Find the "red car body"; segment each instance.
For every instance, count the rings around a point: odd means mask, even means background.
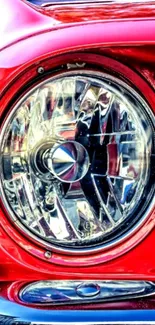
[[[1,0],[0,13],[0,118],[2,125],[7,112],[29,82],[38,76],[42,79],[44,70],[52,70],[69,63],[73,65],[78,62],[79,66],[84,62],[91,64],[102,70],[104,66],[108,72],[112,71],[121,76],[124,80],[128,80],[145,98],[155,114],[155,74],[154,70],[155,58],[155,1],[129,2],[122,2],[112,1],[108,3],[103,2],[56,4],[46,7],[41,7],[32,5],[23,0]],[[43,248],[32,242],[16,229],[8,216],[2,201],[1,203],[0,212],[0,275],[1,297],[19,303],[17,292],[21,284],[38,280],[54,279],[60,280],[134,280],[155,281],[155,260],[154,256],[155,238],[155,205],[140,227],[135,229],[134,233],[125,240],[107,250],[88,255],[67,255],[54,252],[47,258]],[[155,309],[155,298],[145,298],[145,302],[140,300],[89,305],[72,307],[78,309]]]

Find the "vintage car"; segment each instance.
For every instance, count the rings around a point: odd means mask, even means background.
[[[155,129],[155,1],[122,1],[62,0],[56,1],[34,0],[0,0],[0,119],[1,123],[0,140],[0,190],[1,194],[0,227],[0,324],[15,325],[23,324],[84,325],[108,325],[155,324]]]

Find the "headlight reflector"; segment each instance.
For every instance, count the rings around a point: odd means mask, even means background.
[[[63,249],[72,250],[86,248],[92,249],[119,239],[122,233],[126,233],[131,228],[141,219],[153,196],[153,187],[150,180],[151,176],[150,166],[153,147],[153,122],[151,110],[140,96],[132,89],[124,83],[106,74],[99,74],[93,75],[90,71],[66,73],[46,80],[30,91],[15,107],[7,118],[4,124],[1,137],[1,161],[2,171],[1,184],[3,200],[5,205],[16,224],[27,234],[45,246],[50,245]],[[150,193],[147,192],[150,185]],[[146,205],[146,196],[148,201]]]

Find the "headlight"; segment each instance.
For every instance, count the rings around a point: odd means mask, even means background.
[[[105,74],[94,73],[90,71],[65,73],[47,80],[39,84],[25,95],[17,104],[8,116],[2,128],[1,141],[1,165],[2,169],[1,178],[2,197],[9,214],[19,228],[42,245],[68,251],[87,249],[91,251],[118,241],[122,235],[125,235],[134,229],[135,225],[147,216],[154,194],[153,183],[151,179],[151,159],[153,148],[153,127],[154,119],[151,111],[140,95],[122,81]]]

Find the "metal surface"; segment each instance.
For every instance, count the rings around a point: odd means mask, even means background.
[[[45,8],[40,7],[39,10],[35,6],[31,7],[27,3],[20,0],[2,0],[3,2],[1,7],[0,18],[1,23],[0,27],[1,33],[0,44],[0,48],[3,49],[20,41],[24,40],[24,44],[29,37],[36,36],[40,37],[43,32],[43,40],[46,40],[45,34],[51,31],[56,31],[60,30],[60,34],[55,37],[55,33],[52,33],[53,45],[54,49],[58,43],[60,47],[62,43],[60,41],[62,33],[62,28],[70,27],[74,28],[68,30],[68,36],[65,40],[66,45],[71,42],[71,48],[75,50],[77,38],[75,38],[75,34],[80,36],[80,29],[83,36],[83,29],[80,28],[79,23],[83,23],[85,26],[85,34],[86,38],[83,38],[82,45],[78,36],[78,49],[83,48],[90,43],[95,45],[100,44],[108,45],[113,43],[126,45],[127,44],[148,44],[148,42],[154,43],[154,26],[155,4],[154,2],[150,2],[132,3],[134,2],[124,3],[115,2],[112,4],[105,3],[99,4],[95,3],[91,4],[86,3],[82,7],[74,5],[70,7],[62,6],[50,8],[50,12],[46,12]],[[44,49],[39,46],[39,42],[35,41],[35,53],[38,53]],[[17,9],[19,10],[21,19],[17,23],[16,16]],[[26,46],[29,50],[26,56],[30,56],[33,51],[33,48]],[[142,32],[144,21],[145,19],[145,33]],[[104,35],[102,32],[103,26],[99,25],[104,23]],[[17,58],[19,63],[22,59],[22,56]],[[12,52],[12,58],[14,62],[16,61],[13,54]],[[98,26],[93,24],[94,21],[98,22]],[[7,19],[3,19],[6,15]],[[25,20],[21,18],[25,16]],[[4,33],[6,37],[2,37]],[[75,29],[78,25],[78,30]],[[94,9],[96,13],[94,16]]]
[[[154,295],[155,293],[155,286],[152,282],[138,281],[84,281],[86,282],[78,281],[39,281],[30,284],[20,290],[19,297],[22,302],[33,305],[39,304],[46,305],[57,305],[61,304],[66,305],[80,304],[101,302],[116,301],[120,301],[126,299],[132,299]]]
[[[82,254],[88,249],[94,251],[104,247],[104,238],[107,240],[106,244],[110,246],[112,241],[118,242],[122,234],[119,230],[119,225],[123,224],[123,235],[131,228],[128,218],[138,222],[142,215],[143,219],[147,215],[143,210],[145,203],[143,199],[147,194],[148,209],[151,209],[153,190],[150,180],[152,176],[149,169],[151,153],[153,149],[153,130],[145,111],[147,105],[137,93],[123,82],[105,74],[96,74],[96,78],[88,71],[82,71],[78,74],[66,73],[56,78],[49,79],[27,94],[16,106],[12,111],[2,130],[1,137],[1,159],[2,169],[1,188],[5,205],[20,228],[27,226],[26,233],[33,231],[32,236],[39,235],[38,241],[48,240],[47,244],[62,244],[60,250],[69,251],[69,245],[74,252],[80,246],[78,253]],[[118,233],[113,235],[113,231],[118,229]],[[64,183],[70,183],[67,188]],[[124,222],[127,221],[128,229]],[[139,208],[142,202],[140,214]]]
[[[36,5],[44,7],[49,7],[54,5],[55,4],[61,4],[61,5],[66,4],[70,4],[87,3],[92,3],[95,1],[91,0],[69,0],[71,1],[63,0],[55,0],[51,1],[43,0],[26,0],[29,2]],[[97,2],[108,4],[121,3],[121,4],[126,3],[137,3],[150,2],[150,0],[130,0],[126,1],[120,0],[96,0],[95,3],[99,3]],[[152,0],[153,3],[154,0]]]
[[[45,70],[55,70],[57,66],[62,66],[69,62],[85,62],[101,70],[105,68],[116,75],[120,75],[138,90],[145,98],[154,112],[154,85],[155,37],[154,28],[155,6],[154,2],[126,3],[107,5],[100,3],[67,6],[53,6],[46,14],[44,8],[37,10],[31,8],[20,0],[1,0],[0,21],[0,46],[2,50],[0,54],[0,84],[1,102],[0,109],[1,121],[6,115],[10,106],[17,94],[38,76],[37,68],[42,65]],[[15,230],[14,226],[8,219],[3,205],[0,212],[0,234],[1,238],[0,259],[1,281],[21,280],[48,279],[52,273],[55,278],[85,279],[86,277],[90,279],[94,278],[103,279],[103,274],[105,279],[155,279],[155,267],[154,250],[149,248],[155,246],[155,233],[154,228],[155,222],[154,213],[154,204],[152,210],[145,223],[141,224],[132,236],[109,250],[89,256],[75,256],[60,254],[52,252],[49,264],[44,256],[44,250],[33,242],[28,240],[25,236]],[[76,51],[83,51],[89,48],[89,53],[76,53]]]
[[[106,325],[155,325],[155,312],[150,310],[141,310],[137,311],[131,310],[125,310],[113,311],[115,310],[107,311],[98,310],[90,311],[80,311],[82,310],[71,311],[63,310],[59,311],[41,310],[33,308],[25,307],[20,305],[1,298],[0,301],[0,320],[1,324],[14,325],[19,325],[23,324],[30,325],[39,325],[43,324],[52,325]]]
[[[94,282],[95,281],[90,282],[84,281],[86,282],[79,282],[81,283],[77,284],[76,289],[73,290],[75,291],[77,296],[84,298],[88,298],[88,299],[92,297],[99,296],[101,293],[101,288],[99,284]]]
[[[56,146],[56,148],[49,149],[44,153],[43,160],[44,165],[45,165],[57,179],[65,183],[69,183],[72,184],[77,182],[84,178],[88,171],[90,162],[89,161],[89,157],[88,153],[84,147],[84,146],[77,142],[73,141],[68,141]]]
[[[153,210],[153,204],[152,206],[152,212],[145,223],[145,224],[138,225],[133,236],[127,239],[125,243],[122,240],[117,247],[111,248],[110,255],[108,251],[101,252],[97,255],[89,256],[84,255],[79,257],[68,255],[52,253],[49,261],[55,264],[54,269],[52,264],[48,263],[45,263],[44,251],[33,243],[28,240],[15,231],[15,227],[12,227],[3,212],[1,210],[1,231],[3,239],[1,246],[4,252],[3,258],[6,262],[5,254],[7,253],[12,264],[12,257],[15,261],[14,266],[15,269],[11,271],[7,270],[8,277],[12,279],[13,274],[18,280],[19,271],[16,262],[20,261],[21,265],[28,265],[33,272],[28,274],[26,271],[26,277],[33,279],[34,274],[39,276],[41,270],[49,274],[54,273],[61,276],[68,274],[73,278],[74,274],[80,274],[80,277],[85,278],[85,275],[90,278],[92,276],[88,274],[87,267],[89,265],[90,274],[96,274],[101,280],[103,273],[107,279],[116,276],[120,279],[129,278],[128,271],[130,269],[130,275],[132,279],[141,279],[145,278],[150,279],[150,273],[154,277],[153,264],[154,266],[154,257],[153,252],[150,247],[154,241],[154,233],[151,231],[154,225]],[[100,62],[100,65],[109,68],[109,63],[113,70],[118,72],[127,77],[145,94],[147,99],[150,104],[154,102],[154,93],[145,81],[137,74],[130,69],[116,61],[111,59],[96,55],[80,54],[80,60],[85,61],[89,60],[92,62]],[[21,80],[17,79],[16,88],[14,84],[10,91],[11,96],[17,92],[17,88],[21,84]],[[36,66],[35,71],[24,75],[24,79],[36,74]],[[60,65],[65,59],[69,62],[70,55],[65,57],[60,57]],[[145,238],[147,235],[147,239],[130,252],[128,252],[132,248]],[[144,261],[142,269],[138,267],[141,263],[141,253]],[[113,259],[115,259],[111,264],[103,263]],[[77,59],[77,55],[72,54],[73,60]],[[9,101],[8,92],[5,100]],[[14,244],[16,249],[12,250]],[[97,263],[101,265],[96,268]],[[127,251],[128,253],[127,258],[125,254]],[[54,57],[51,62],[55,62]],[[134,259],[137,263],[132,263]],[[62,270],[61,265],[65,266]]]

